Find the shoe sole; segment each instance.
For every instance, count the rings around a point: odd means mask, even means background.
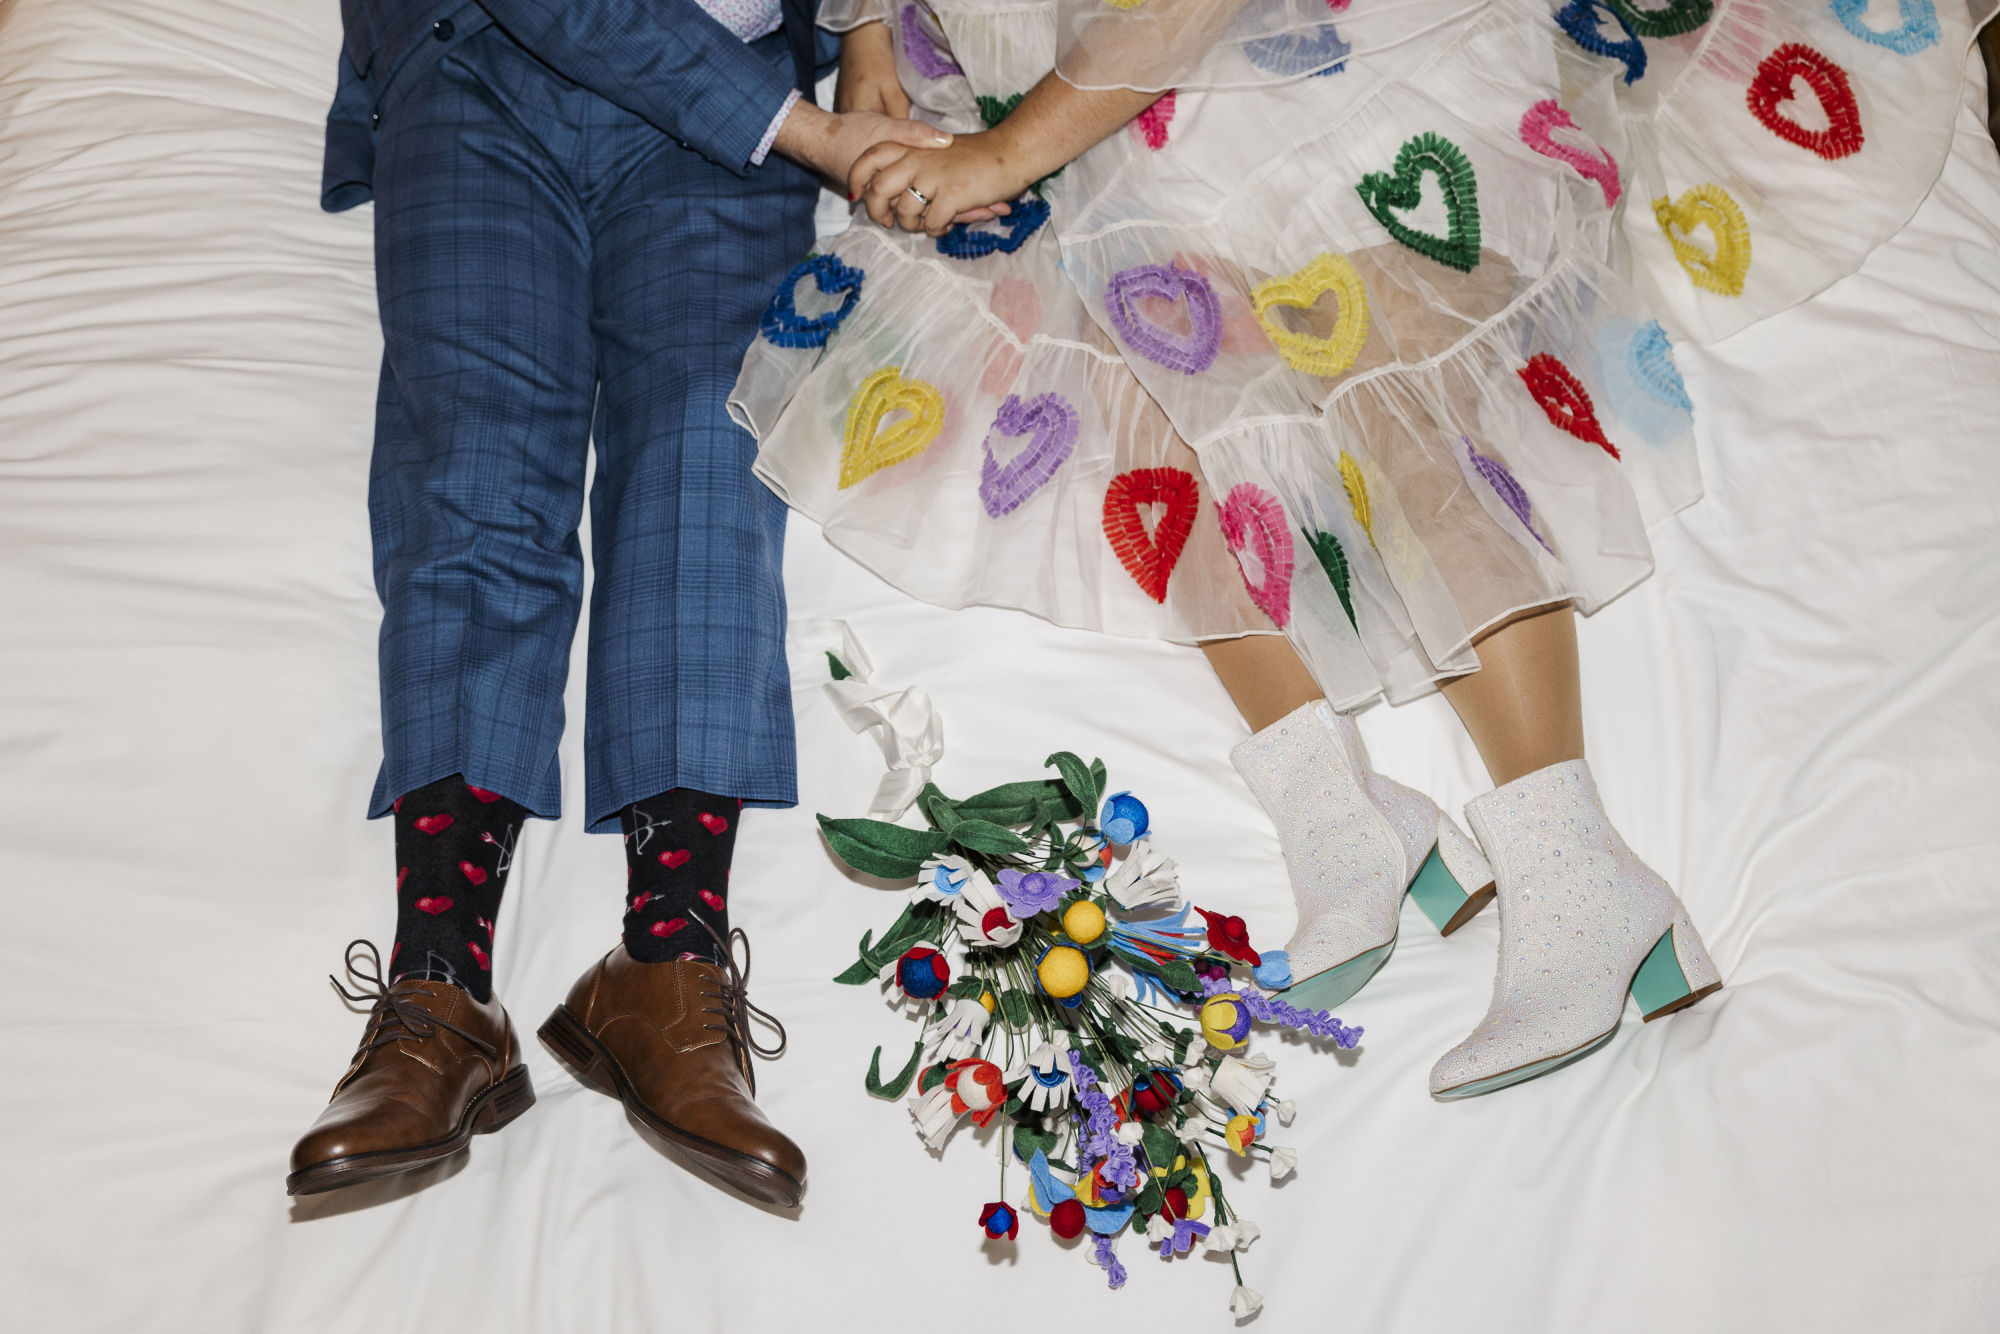
[[[1722,988],[1721,981],[1691,990],[1675,954],[1671,929],[1664,934],[1638,966],[1627,989],[1633,1000],[1641,1006],[1642,1022],[1649,1022],[1683,1010]],[[1548,1074],[1593,1053],[1611,1040],[1623,1020],[1622,1000],[1619,1019],[1607,1030],[1574,1050],[1432,1094],[1438,1100],[1454,1100],[1477,1096]]]
[[[784,1172],[747,1154],[676,1127],[652,1110],[638,1095],[612,1053],[563,1005],[557,1007],[538,1031],[538,1037],[563,1066],[584,1086],[617,1100],[646,1127],[678,1149],[701,1174],[761,1202],[784,1208],[797,1207],[803,1199],[804,1184]]]
[[[1494,898],[1495,886],[1490,882],[1483,888],[1468,894],[1446,868],[1435,844],[1405,891],[1444,936],[1449,936],[1479,913]],[[1296,983],[1279,994],[1290,1004],[1306,1009],[1324,1009],[1343,1004],[1367,984],[1392,954],[1399,937]]]
[[[293,1196],[316,1194],[424,1168],[448,1158],[467,1147],[473,1135],[497,1132],[522,1115],[536,1100],[526,1065],[519,1065],[469,1102],[452,1136],[409,1148],[371,1151],[338,1157],[291,1172],[286,1179],[287,1194]]]

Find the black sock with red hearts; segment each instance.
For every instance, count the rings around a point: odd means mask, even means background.
[[[623,932],[627,953],[640,962],[664,962],[691,956],[716,962],[718,954],[716,939],[729,931],[726,900],[741,800],[680,787],[627,806],[621,813],[628,867],[627,907]]]
[[[490,999],[493,928],[526,809],[499,794],[469,786],[457,774],[408,792],[394,803],[399,916],[389,966],[391,978],[424,977],[459,985],[481,1002]]]

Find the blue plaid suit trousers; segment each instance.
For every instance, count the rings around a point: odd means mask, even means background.
[[[752,477],[753,439],[729,419],[724,404],[761,309],[784,273],[811,246],[815,184],[806,172],[774,156],[743,178],[708,161],[639,118],[555,73],[496,27],[482,26],[400,72],[381,103],[374,172],[378,296],[385,339],[369,497],[376,584],[385,611],[379,647],[384,759],[369,811],[379,817],[399,794],[456,772],[551,819],[559,815],[563,690],[585,582],[579,529],[590,440],[596,441],[584,743],[586,818],[592,831],[616,831],[622,806],[678,785],[775,805],[796,801],[781,562],[786,507]],[[781,69],[790,59],[781,33],[752,48]]]

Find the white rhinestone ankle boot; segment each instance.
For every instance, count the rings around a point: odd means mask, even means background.
[[[1593,1052],[1614,1035],[1629,991],[1649,1021],[1692,1004],[1721,987],[1721,978],[1680,902],[1665,881],[1638,859],[1608,820],[1586,762],[1577,759],[1533,772],[1467,804],[1467,818],[1496,871],[1500,918],[1499,960],[1494,995],[1488,1014],[1471,1036],[1440,1059],[1431,1072],[1430,1091],[1441,1099],[1473,1096],[1547,1073]]]
[[[1388,958],[1397,939],[1401,901],[1407,891],[1445,935],[1471,918],[1493,895],[1492,872],[1475,844],[1427,796],[1373,772],[1357,726],[1322,702],[1303,706],[1236,746],[1231,761],[1276,825],[1298,908],[1298,927],[1286,947],[1294,983],[1282,994],[1291,1005],[1321,1009],[1344,1002],[1363,986]]]

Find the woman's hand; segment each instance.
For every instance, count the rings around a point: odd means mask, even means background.
[[[834,102],[835,112],[874,111],[891,117],[908,118],[912,106],[899,81],[894,54],[893,38],[886,24],[878,21],[862,25],[843,34]]]
[[[879,224],[940,236],[955,222],[981,220],[1008,212],[1007,201],[1018,198],[1039,176],[1012,149],[1004,128],[956,136],[950,146],[941,148],[912,148],[890,143],[878,144],[859,155],[849,175],[849,192],[863,200],[868,215]]]

